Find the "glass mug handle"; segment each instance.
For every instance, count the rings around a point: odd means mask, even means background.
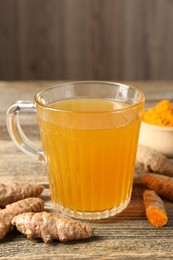
[[[36,112],[35,102],[31,101],[18,101],[10,107],[7,112],[7,118],[6,120],[8,132],[9,132],[10,136],[15,144],[17,145],[20,150],[41,162],[45,164],[46,162],[46,158],[44,152],[30,141],[26,136],[23,131],[20,125],[19,118],[19,114],[21,113]]]

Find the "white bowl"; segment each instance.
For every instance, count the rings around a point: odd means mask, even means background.
[[[139,139],[139,144],[143,144],[142,145],[148,146],[160,152],[168,157],[172,158],[173,156],[173,127],[159,126],[150,124],[143,122],[141,124]]]

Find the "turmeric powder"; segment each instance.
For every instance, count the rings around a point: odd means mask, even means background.
[[[167,223],[168,219],[167,214],[165,209],[164,204],[160,197],[152,190],[145,190],[143,194],[144,203],[146,212],[146,215],[148,219],[153,226],[159,227],[163,226]]]
[[[91,237],[93,232],[92,227],[88,224],[82,223],[68,219],[60,217],[56,217],[58,216],[48,213],[44,211],[45,212],[41,212],[37,213],[31,212],[20,214],[16,216],[12,219],[12,225],[15,225],[19,231],[27,236],[27,238],[31,240],[35,238],[42,238],[45,243],[51,243],[53,239],[58,240],[62,242],[72,241],[73,240],[86,239]]]
[[[4,207],[5,206],[8,204],[12,203],[25,198],[32,197],[37,197],[41,194],[44,189],[45,188],[41,185],[25,183],[13,183],[12,185],[8,186],[1,183],[0,184],[0,206]]]
[[[146,174],[142,176],[142,183],[147,187],[153,190],[159,195],[163,197],[172,201],[173,201],[173,178],[171,177],[166,176],[158,174]]]
[[[156,125],[173,127],[173,104],[168,100],[162,100],[154,107],[150,108],[150,109],[143,112],[142,119],[144,122]]]
[[[167,173],[168,174],[173,174],[173,165],[167,157],[159,152],[149,147],[141,145],[138,146],[137,155],[137,162],[138,162],[144,165],[144,170],[147,171],[157,172],[161,174]]]
[[[38,198],[27,198],[7,205],[6,208],[1,210],[0,213],[0,239],[4,238],[7,233],[11,230],[12,230],[11,219],[12,221],[13,217],[21,213],[26,212],[35,211],[33,212],[43,211],[44,206],[44,202],[42,199]]]

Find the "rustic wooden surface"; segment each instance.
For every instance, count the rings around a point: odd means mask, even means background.
[[[80,80],[87,79],[108,80],[115,79],[122,80],[173,79],[173,57],[172,53],[173,39],[173,1],[169,0],[154,0],[150,1],[138,0],[55,0],[49,1],[45,0],[0,0],[0,80],[12,80],[21,79],[25,80],[36,79],[53,79]]]
[[[39,240],[30,241],[23,235],[15,231],[7,235],[5,239],[0,242],[0,258],[5,259],[86,259],[173,259],[173,203],[165,201],[169,219],[168,223],[165,227],[159,228],[155,228],[147,221],[144,210],[142,195],[144,188],[140,180],[142,169],[137,169],[135,175],[133,193],[131,202],[125,211],[116,216],[106,220],[96,221],[92,221],[91,224],[94,228],[95,237],[86,241],[72,242],[65,244],[54,242],[50,245],[45,244]],[[46,168],[23,153],[12,143],[6,129],[5,120],[6,109],[17,100],[32,100],[33,96],[37,91],[50,85],[53,82],[0,82],[0,176],[0,181],[6,183],[11,183],[12,181],[23,182],[34,182],[44,184],[45,190],[42,196],[46,202],[46,209],[51,212],[56,212],[49,198],[49,189]],[[142,89],[146,96],[146,107],[152,106],[161,99],[168,98],[173,101],[173,82],[129,82],[133,85]],[[35,142],[39,144],[39,136],[36,118],[32,115],[21,118],[26,134]]]

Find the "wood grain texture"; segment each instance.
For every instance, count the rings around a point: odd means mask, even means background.
[[[25,236],[15,231],[10,233],[0,244],[0,258],[5,259],[29,259],[33,260],[58,259],[135,259],[172,259],[173,255],[173,203],[165,200],[165,204],[167,211],[169,220],[167,225],[162,228],[154,228],[148,221],[145,215],[144,206],[142,196],[145,187],[141,183],[142,168],[136,167],[132,198],[128,207],[120,214],[106,220],[90,221],[94,229],[95,237],[86,241],[71,242],[66,244],[55,242],[51,245],[47,245],[38,240],[31,241],[27,240]],[[44,185],[45,189],[41,197],[45,200],[46,210],[56,214],[60,214],[53,205],[50,200],[50,194],[47,175],[47,171],[44,165],[39,163],[23,153],[16,147],[10,139],[5,124],[5,113],[9,105],[19,99],[30,100],[36,92],[54,83],[55,82],[0,82],[0,105],[1,123],[0,130],[0,181],[8,184],[14,181],[23,182],[40,183]],[[163,98],[169,98],[173,100],[173,82],[168,82],[127,82],[130,84],[138,87],[144,91],[146,98],[146,107],[151,106]],[[40,145],[39,134],[37,127],[37,122],[33,116],[28,119],[28,115],[20,121],[25,128],[27,134],[35,144]]]
[[[172,53],[173,39],[173,0],[153,0],[149,1],[137,0],[70,0],[53,0],[49,1],[45,0],[17,0],[13,1],[9,0],[0,0],[0,80],[30,79],[81,80],[87,79],[104,80],[149,80],[151,79],[158,80],[162,79],[169,80],[173,79],[173,57]]]

